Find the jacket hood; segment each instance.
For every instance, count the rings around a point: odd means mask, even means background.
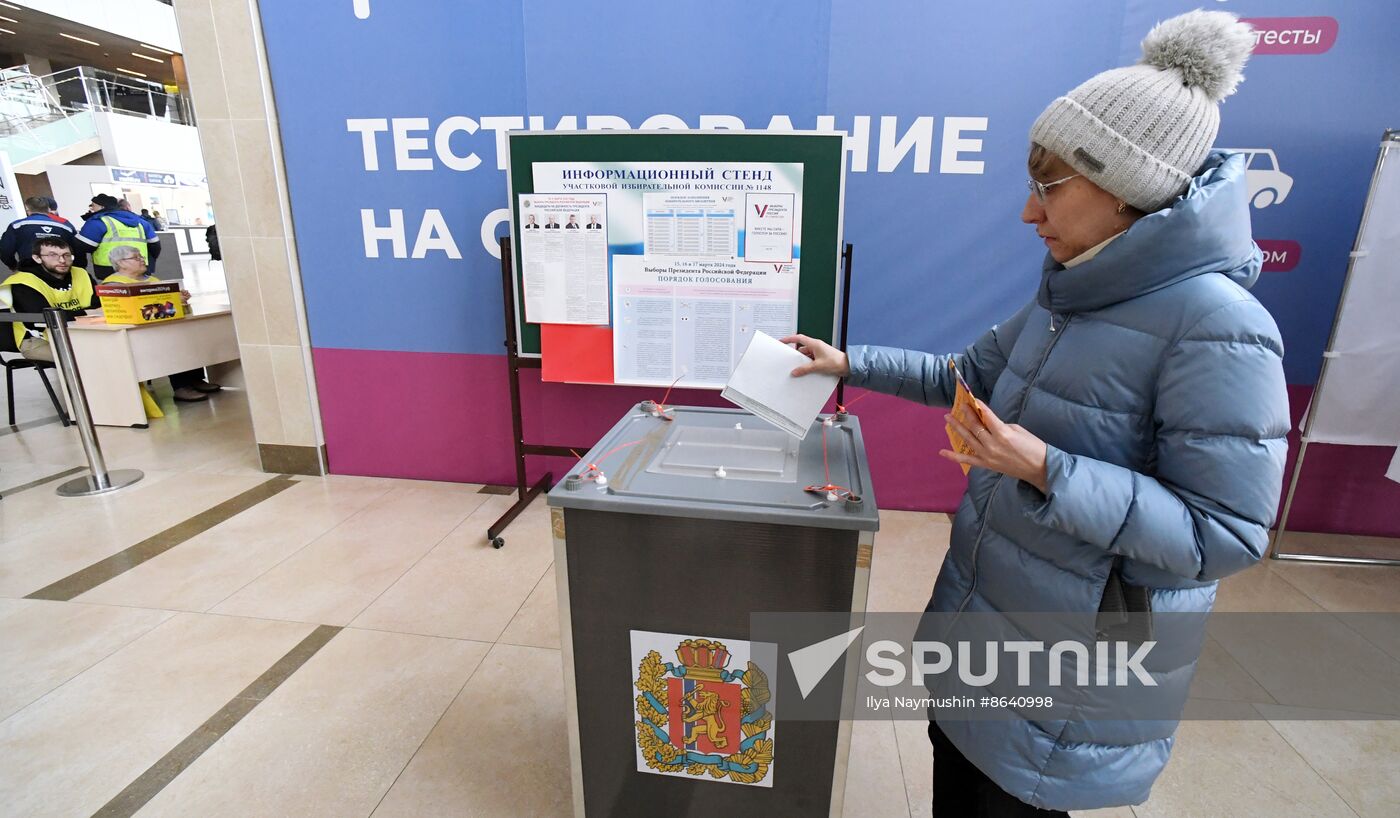
[[[116,219],[120,222],[129,226],[141,226],[145,221],[136,213],[118,208],[111,208],[98,211],[91,216],[97,218],[110,216]]]
[[[1262,269],[1262,253],[1252,239],[1244,154],[1212,153],[1181,197],[1168,207],[1144,216],[1091,259],[1068,270],[1046,253],[1037,301],[1051,312],[1077,312],[1097,309],[1133,298],[1212,271],[1225,274],[1245,288],[1252,286]]]

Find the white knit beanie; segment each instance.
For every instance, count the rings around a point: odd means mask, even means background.
[[[1054,153],[1095,184],[1145,213],[1163,208],[1183,192],[1204,161],[1219,130],[1218,104],[1243,80],[1242,68],[1256,41],[1251,28],[1229,12],[1196,10],[1158,23],[1142,42],[1143,57],[1137,65],[1102,72],[1051,103],[1033,124],[1030,139]]]

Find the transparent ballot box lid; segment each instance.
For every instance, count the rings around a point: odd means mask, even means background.
[[[634,406],[549,492],[550,506],[653,515],[751,521],[836,529],[878,530],[878,518],[859,423],[854,416],[820,414],[806,438],[800,441],[743,410],[723,408],[672,407],[662,417],[649,402]]]

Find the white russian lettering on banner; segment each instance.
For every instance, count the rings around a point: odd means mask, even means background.
[[[360,209],[365,254],[366,258],[379,258],[379,241],[391,241],[392,258],[404,258],[406,254],[406,245],[403,224],[403,211],[399,209],[389,209],[389,225],[381,227],[377,224],[373,209]]]
[[[376,135],[388,130],[388,120],[384,118],[352,118],[346,120],[347,131],[353,133],[359,133],[361,138],[364,166],[365,171],[379,171]]]
[[[907,131],[896,141],[895,137],[898,129],[898,116],[881,116],[879,147],[877,166],[878,172],[885,173],[894,171],[912,148],[914,152],[913,169],[915,173],[929,173],[930,161],[933,138],[934,117],[926,116],[916,118]]]
[[[417,235],[412,253],[412,258],[419,259],[425,258],[429,251],[436,250],[444,252],[449,259],[463,258],[440,210],[426,209]]]
[[[702,130],[718,129],[733,130],[743,130],[746,126],[742,119],[736,116],[706,114],[700,116],[699,123]]]
[[[640,129],[644,130],[655,129],[664,129],[687,130],[690,128],[683,119],[677,116],[669,114],[657,114],[647,118],[642,122]]]
[[[965,152],[981,152],[983,143],[982,139],[962,138],[963,131],[986,131],[988,126],[988,117],[946,117],[944,120],[940,172],[946,174],[983,174],[984,162],[980,160],[959,159],[959,154]]]
[[[590,115],[586,117],[586,127],[590,130],[631,130],[631,125],[622,117],[611,115]]]
[[[391,121],[396,169],[403,171],[432,171],[433,165],[431,157],[410,155],[414,151],[427,151],[429,144],[427,137],[410,136],[410,131],[426,133],[429,129],[428,118],[396,118]]]
[[[452,151],[450,142],[452,134],[459,132],[474,134],[478,129],[477,121],[465,116],[453,116],[444,120],[437,128],[435,134],[434,146],[439,158],[445,166],[452,170],[461,171],[471,171],[481,164],[481,160],[474,151],[466,156],[457,156]]]

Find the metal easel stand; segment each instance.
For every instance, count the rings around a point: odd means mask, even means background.
[[[1283,551],[1281,547],[1309,443],[1314,411],[1318,404],[1317,397],[1322,394],[1333,353],[1341,312],[1346,301],[1356,259],[1365,255],[1362,244],[1365,235],[1377,184],[1391,144],[1400,139],[1400,131],[1387,130],[1382,139],[1358,233],[1349,259],[1342,292],[1338,302],[1317,383],[1303,423],[1299,451],[1288,486],[1283,510],[1269,549],[1269,557],[1274,560],[1371,565],[1400,565],[1400,559],[1351,556],[1333,556]]]
[[[540,369],[542,360],[537,357],[520,357],[517,343],[516,308],[511,241],[509,237],[501,237],[500,245],[505,328],[511,407],[512,431],[515,459],[517,500],[487,529],[487,538],[497,550],[506,544],[500,533],[539,495],[552,487],[552,472],[547,472],[533,485],[528,484],[525,458],[529,455],[571,457],[575,456],[569,447],[527,443],[524,437],[520,381],[520,369]],[[579,447],[580,452],[589,447]]]
[[[487,538],[494,548],[501,549],[505,544],[502,533],[517,516],[540,494],[547,491],[553,484],[552,472],[547,472],[532,485],[528,482],[525,457],[530,456],[576,457],[574,451],[585,451],[593,447],[570,447],[527,443],[524,436],[519,373],[521,369],[541,369],[541,358],[520,356],[516,338],[516,304],[511,239],[503,236],[499,241],[500,249],[507,358],[510,391],[512,428],[516,474],[516,500],[487,530]],[[845,350],[852,264],[853,246],[847,243],[842,254],[843,261],[839,349]],[[844,379],[837,385],[836,402],[841,405],[844,399]]]

